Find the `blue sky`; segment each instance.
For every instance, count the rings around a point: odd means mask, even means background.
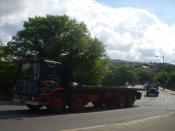
[[[175,23],[175,0],[97,0],[97,1],[106,5],[109,5],[115,8],[126,7],[132,7],[145,9],[154,14],[162,21],[170,25],[174,23]]]

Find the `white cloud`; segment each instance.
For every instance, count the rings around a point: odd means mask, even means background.
[[[34,0],[28,0],[22,3],[19,9],[20,4],[15,5],[19,8],[14,8],[13,13],[9,13],[0,14],[0,21],[1,19],[0,28],[0,39],[8,40],[11,35],[15,33],[14,29],[18,30],[22,28],[22,21],[26,20],[28,17],[32,17],[36,15],[40,15],[43,16],[47,14],[61,15],[65,14],[69,16],[85,23],[93,36],[103,41],[106,46],[107,53],[111,58],[116,59],[132,60],[147,61],[157,60],[159,58],[154,58],[154,55],[164,55],[167,62],[175,63],[175,58],[173,57],[175,54],[175,36],[174,38],[175,30],[175,24],[171,26],[167,24],[162,22],[153,14],[148,11],[143,9],[133,8],[113,8],[109,6],[105,5],[99,3],[94,0],[88,0],[84,1],[78,0],[42,0],[38,1]],[[15,25],[16,23],[16,27],[10,28],[10,25]],[[3,28],[8,25],[9,28]]]

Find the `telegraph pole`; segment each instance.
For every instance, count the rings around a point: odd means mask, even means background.
[[[163,56],[154,56],[157,57],[161,57],[162,59],[163,72],[164,79],[163,83],[164,81],[163,90],[166,88],[164,87],[166,82],[165,81],[165,74],[164,69],[165,57]]]

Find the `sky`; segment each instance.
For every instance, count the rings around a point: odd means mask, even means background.
[[[18,1],[10,0],[0,0],[0,40],[5,43],[11,39],[13,35],[15,35],[17,31],[23,29],[23,22],[27,20],[29,17],[40,16],[45,16],[46,14],[55,15],[63,15],[65,14],[78,21],[79,22],[84,22],[90,32],[92,37],[96,37],[97,38],[104,43],[105,47],[107,53],[111,59],[116,59],[133,61],[150,62],[162,62],[161,57],[154,57],[157,56],[165,56],[165,62],[175,64],[175,0],[16,0]]]
[[[98,2],[112,6],[114,8],[128,7],[141,8],[147,10],[151,13],[155,14],[161,21],[166,23],[170,25],[174,23],[175,23],[175,0],[98,0]]]

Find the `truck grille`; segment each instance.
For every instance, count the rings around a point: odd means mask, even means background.
[[[38,90],[37,89],[37,82],[33,80],[17,80],[16,89],[16,93],[30,95],[36,95]]]

